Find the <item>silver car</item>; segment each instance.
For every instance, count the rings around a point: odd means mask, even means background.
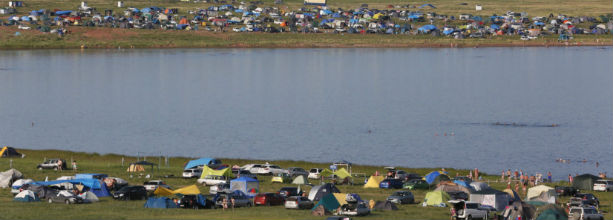
[[[300,196],[291,196],[286,199],[285,204],[284,204],[286,209],[309,209],[313,208],[314,205],[313,202],[306,197]]]

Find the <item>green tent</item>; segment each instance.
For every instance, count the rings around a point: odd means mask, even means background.
[[[331,193],[330,193],[321,198],[317,204],[311,209],[314,210],[321,205],[322,206],[327,210],[329,211],[333,211],[340,207],[340,203],[337,200],[335,196]]]
[[[425,200],[426,204],[432,206],[438,206],[443,203],[447,203],[450,199],[450,198],[449,194],[443,191],[433,191],[427,193],[424,200]]]
[[[308,182],[304,175],[298,175],[292,182],[292,184],[297,184],[299,185],[308,184]]]
[[[326,168],[324,169],[320,172],[320,177],[328,177],[333,174],[335,173],[330,170]]]
[[[536,220],[568,220],[568,217],[565,211],[561,208],[557,206],[549,205],[542,208],[543,211],[539,214]]]
[[[581,174],[583,175],[574,176],[572,185],[577,188],[581,190],[593,190],[593,186],[595,181],[601,178],[598,178],[600,177],[590,174]]]

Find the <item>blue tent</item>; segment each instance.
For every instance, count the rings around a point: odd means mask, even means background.
[[[234,191],[238,190],[244,193],[249,197],[254,197],[259,191],[259,181],[255,179],[247,177],[239,177],[239,178],[231,180],[230,183],[230,189]]]
[[[140,11],[143,13],[150,13],[152,11],[151,8],[144,8]]]
[[[420,8],[420,9],[425,7],[428,6],[432,8],[437,8],[433,5],[428,3],[429,4],[424,4],[418,7]]]
[[[454,180],[454,183],[461,186],[465,187],[470,190],[473,191],[474,191],[474,188],[468,183],[464,181],[460,180]]]
[[[495,30],[499,30],[500,28],[500,26],[495,24],[491,24],[493,25],[490,25],[490,29],[491,28]]]
[[[420,13],[410,13],[408,16],[409,19],[418,19],[422,17],[423,15]]]
[[[55,12],[55,15],[68,15],[72,13],[72,11],[59,11]]]
[[[198,158],[200,159],[191,160],[185,165],[184,169],[188,169],[193,168],[200,166],[208,165],[215,159],[211,158]]]
[[[97,196],[99,197],[103,197],[110,196],[110,193],[109,193],[105,183],[101,180],[97,179],[75,179],[71,180],[59,180],[43,182],[44,181],[35,182],[31,183],[33,184],[46,186],[51,185],[59,184],[67,182],[74,184],[80,184],[85,186],[86,187]]]
[[[482,21],[483,20],[482,17],[478,16],[475,16],[471,18],[472,20],[477,21]]]
[[[178,208],[177,204],[176,204],[170,199],[166,197],[150,197],[146,202],[144,205],[145,208]]]
[[[434,171],[428,174],[424,177],[426,181],[430,184],[435,181],[436,177],[437,177],[442,174],[447,174],[447,172],[439,171]]]
[[[21,19],[23,21],[31,21],[31,18],[27,16],[22,16]]]
[[[535,25],[540,26],[544,26],[545,25],[544,22],[539,21],[535,21],[534,24]]]
[[[423,26],[419,28],[418,27],[418,31],[425,32],[427,32],[438,29],[435,27],[437,26],[431,25],[425,25]]]

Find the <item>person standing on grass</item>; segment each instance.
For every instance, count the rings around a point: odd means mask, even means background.
[[[573,178],[571,174],[568,175],[569,184],[572,184],[573,180]]]
[[[59,172],[60,171],[62,171],[63,164],[62,160],[58,160],[57,164]]]
[[[505,171],[503,170],[501,174],[501,182],[504,182],[505,178]]]
[[[548,182],[551,183],[552,181],[552,175],[550,171],[548,171]]]
[[[76,160],[73,160],[72,165],[72,167],[73,171],[77,171],[77,165]]]

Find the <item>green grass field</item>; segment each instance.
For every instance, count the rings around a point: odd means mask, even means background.
[[[324,218],[311,216],[309,210],[287,210],[280,206],[266,207],[242,208],[224,211],[220,209],[212,210],[170,209],[159,210],[143,208],[144,201],[115,201],[109,198],[102,198],[100,202],[92,204],[70,205],[40,202],[30,203],[12,202],[13,197],[9,189],[0,189],[0,219],[155,219],[311,219]],[[136,161],[136,158],[118,155],[104,155],[52,150],[18,150],[28,156],[24,158],[13,158],[13,167],[19,170],[28,178],[43,180],[47,177],[51,180],[64,175],[74,175],[73,171],[36,170],[36,165],[42,162],[46,158],[62,158],[68,160],[72,159],[78,162],[79,172],[92,173],[103,173],[126,179],[131,184],[142,184],[146,179],[126,172],[127,164]],[[385,212],[375,211],[370,215],[356,219],[449,219],[449,208],[423,207],[419,204],[399,205],[399,210]],[[160,157],[147,157],[148,161],[157,163],[161,160],[160,170],[152,173],[155,179],[165,175],[181,176],[183,164],[189,159],[185,158],[169,158],[168,167]],[[374,189],[365,189],[359,185],[338,185],[342,193],[357,193],[364,199],[383,200],[396,190]],[[601,202],[601,209],[607,220],[613,218],[612,209],[613,193],[594,192]],[[294,166],[302,167],[306,169],[317,167],[326,167],[330,164],[324,164],[301,161],[268,161],[286,168]],[[265,176],[260,178],[260,192],[275,192],[281,187],[288,184],[270,184],[270,177]],[[174,188],[195,184],[196,179],[170,178],[161,178]],[[384,168],[375,166],[353,165],[353,172],[370,175],[376,171],[383,172]],[[225,164],[234,165],[243,165],[247,163],[262,163],[267,161],[238,159],[221,159]],[[484,176],[484,181],[488,181],[493,188],[503,189],[507,184],[497,182],[499,176]],[[441,168],[400,168],[407,171],[418,173],[423,175],[429,172]],[[10,165],[10,158],[0,158],[0,170],[7,170]],[[416,201],[421,202],[428,190],[415,190]],[[469,171],[446,168],[453,177],[456,173],[466,175]],[[208,187],[199,186],[202,193],[208,193]],[[559,200],[565,203],[569,199],[564,197]],[[125,162],[123,167],[121,163],[123,157]],[[355,182],[360,182],[364,179],[356,179]],[[320,181],[311,181],[316,185]],[[308,190],[309,186],[302,189]]]

